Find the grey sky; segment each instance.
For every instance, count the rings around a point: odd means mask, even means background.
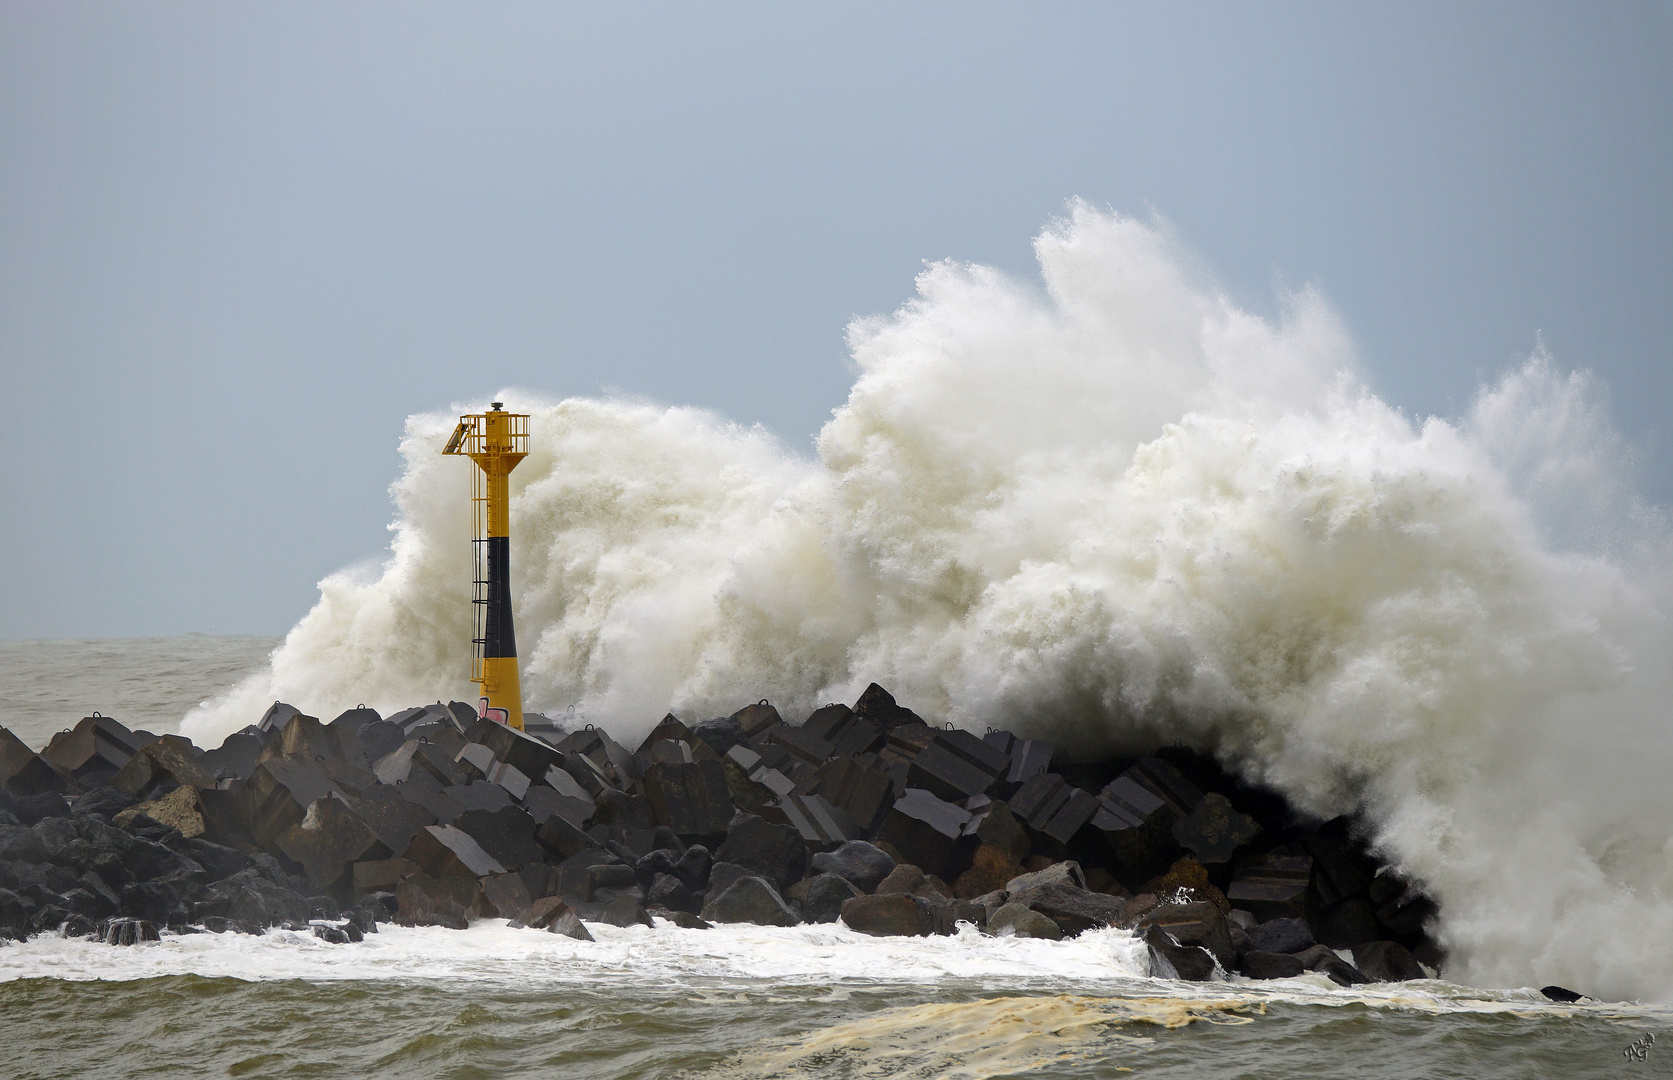
[[[850,317],[895,309],[926,259],[959,258],[1033,276],[1030,239],[1069,197],[1167,219],[1239,302],[1270,312],[1277,288],[1315,282],[1348,321],[1382,393],[1414,415],[1460,412],[1478,382],[1528,354],[1539,330],[1559,363],[1601,372],[1626,435],[1645,449],[1647,492],[1673,501],[1673,363],[1673,17],[1669,5],[984,5],[52,4],[0,4],[0,394],[15,429],[0,466],[0,637],[282,632],[313,603],[317,578],[383,548],[403,417],[515,384],[555,397],[611,387],[765,424],[802,450],[849,385],[842,333]]]

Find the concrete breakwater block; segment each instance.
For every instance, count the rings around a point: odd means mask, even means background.
[[[384,921],[456,928],[484,918],[590,941],[584,921],[703,928],[714,922],[837,923],[864,934],[944,935],[968,924],[990,932],[1051,939],[1117,927],[1144,935],[1155,971],[1178,978],[1277,977],[1315,970],[1340,983],[1418,978],[1445,959],[1429,933],[1438,908],[1422,886],[1377,863],[1354,821],[1309,822],[1269,792],[1246,788],[1211,759],[1174,746],[1117,762],[1060,761],[1050,744],[999,729],[977,734],[933,725],[874,683],[852,704],[826,704],[798,723],[764,700],[714,719],[663,717],[633,750],[596,727],[569,731],[553,721],[524,733],[476,718],[464,703],[423,704],[388,717],[358,706],[325,723],[281,702],[215,749],[128,729],[113,717],[85,717],[38,754],[0,728],[0,935],[17,938],[48,931],[135,939],[197,925],[220,932],[285,926],[346,946]]]

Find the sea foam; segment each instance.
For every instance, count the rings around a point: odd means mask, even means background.
[[[766,696],[791,720],[878,680],[924,717],[980,731],[1000,725],[1082,757],[1179,741],[1206,750],[1320,817],[1363,810],[1382,853],[1441,900],[1450,977],[1493,987],[1559,982],[1614,997],[1673,997],[1673,804],[1666,521],[1634,497],[1630,462],[1589,377],[1564,373],[1542,351],[1483,391],[1465,417],[1412,421],[1368,388],[1343,325],[1314,291],[1287,296],[1275,319],[1240,310],[1197,272],[1161,228],[1078,205],[1035,240],[1043,284],[1021,283],[980,265],[932,264],[903,308],[848,328],[857,381],[806,459],[769,435],[693,409],[503,392],[508,408],[531,413],[532,452],[513,474],[514,591],[527,705],[636,740],[667,710],[699,720]],[[320,599],[261,673],[188,717],[181,729],[201,743],[254,721],[274,698],[323,715],[363,702],[385,710],[466,695],[471,624],[468,466],[439,452],[462,404],[408,420],[388,559],[322,581]]]

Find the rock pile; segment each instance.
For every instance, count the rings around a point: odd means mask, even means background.
[[[629,927],[661,916],[680,924],[837,922],[871,935],[950,935],[963,922],[990,933],[1057,939],[1112,925],[1143,935],[1156,973],[1200,981],[1231,972],[1269,979],[1315,970],[1342,984],[1419,978],[1442,957],[1426,933],[1435,904],[1366,852],[1348,821],[1307,822],[1271,793],[1244,787],[1203,756],[1174,747],[1124,761],[1058,762],[1051,745],[995,730],[983,735],[932,727],[874,683],[852,707],[834,703],[791,725],[766,701],[690,726],[670,714],[632,751],[593,727],[572,731],[536,722],[524,733],[478,718],[464,702],[417,707],[386,718],[360,707],[325,723],[283,704],[207,752],[176,736],[156,737],[95,714],[36,753],[0,728],[0,937],[53,931],[127,944],[155,937],[157,929],[257,932],[273,925],[309,930],[326,942],[354,942],[382,921],[461,928],[490,916],[588,941],[584,920]]]

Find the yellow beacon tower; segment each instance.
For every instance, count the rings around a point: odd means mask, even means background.
[[[469,456],[479,468],[472,471],[475,630],[473,682],[480,684],[478,714],[520,730],[524,727],[509,581],[509,473],[527,455],[529,415],[503,412],[501,402],[493,402],[489,412],[462,416],[442,453]]]

